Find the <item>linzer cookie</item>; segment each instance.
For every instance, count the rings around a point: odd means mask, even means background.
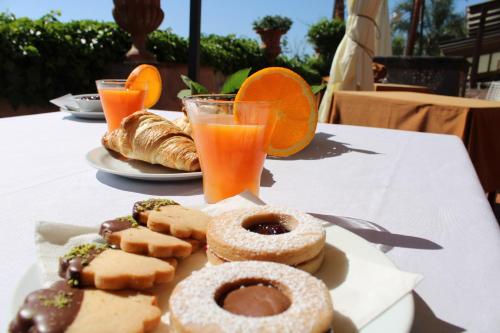
[[[142,224],[146,225],[150,229],[162,233],[169,234],[182,239],[192,239],[204,241],[206,237],[207,224],[211,217],[199,210],[184,207],[171,200],[165,199],[149,199],[149,200],[138,202],[134,204],[133,213],[133,217]]]
[[[249,260],[270,261],[291,265],[311,273],[317,271],[321,265],[324,257],[325,232],[320,222],[309,215],[291,209],[279,208],[268,206],[262,206],[228,212],[212,219],[208,225],[207,234],[207,258],[213,264],[219,264],[224,262]]]
[[[167,258],[171,257],[182,258],[190,255],[193,247],[190,243],[168,235],[162,234],[141,226],[130,216],[104,222],[101,226],[99,233],[112,248],[121,249],[126,252],[145,255],[160,258]]]
[[[176,260],[172,259],[161,260],[156,258],[147,257],[129,253],[119,250],[110,249],[103,245],[93,243],[78,246],[74,248],[68,253],[60,259],[59,275],[67,280],[72,286],[94,286],[99,289],[113,290],[117,290],[129,288],[137,290],[149,288],[156,284],[166,283],[174,279]]]
[[[330,294],[324,283],[320,280],[305,272],[286,265],[269,262],[247,261],[227,263],[216,266],[207,267],[195,272],[176,286],[169,300],[171,329],[175,332],[314,332],[322,333],[329,330],[333,317],[333,307]]]
[[[15,333],[43,332],[48,333],[69,332],[73,333],[100,332],[123,332],[128,333],[147,332],[156,328],[160,321],[161,312],[157,305],[156,297],[128,291],[114,292],[109,292],[93,289],[80,289],[72,288],[64,281],[58,281],[49,288],[35,291],[28,295],[9,328],[9,332]]]

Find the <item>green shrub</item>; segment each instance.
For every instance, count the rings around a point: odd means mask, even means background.
[[[2,76],[0,83],[0,98],[5,98],[15,106],[21,104],[46,106],[49,100],[69,92],[80,93],[95,91],[95,80],[104,76],[110,63],[122,61],[125,53],[130,47],[130,36],[122,30],[114,23],[83,20],[64,23],[57,21],[57,12],[52,12],[39,19],[17,18],[10,14],[0,12],[0,72]],[[268,66],[261,49],[256,41],[244,38],[237,38],[233,35],[226,36],[208,35],[201,38],[201,63],[210,66],[227,74],[232,73],[242,68],[251,67],[255,71]],[[156,54],[159,61],[167,63],[187,63],[188,43],[186,39],[166,30],[159,30],[151,33],[146,47]],[[280,57],[277,65],[290,68],[302,75],[311,83],[318,83],[321,77],[302,60]]]
[[[291,27],[293,22],[290,18],[282,16],[276,15],[274,16],[265,16],[254,21],[253,24],[253,28],[256,32],[270,30],[280,30],[284,35]]]
[[[337,48],[341,41],[345,33],[345,24],[343,20],[334,19],[334,20],[323,18],[318,22],[310,26],[307,36],[308,40],[313,46],[315,50],[320,56],[316,59],[311,59],[309,65],[323,75],[328,75],[329,70]]]

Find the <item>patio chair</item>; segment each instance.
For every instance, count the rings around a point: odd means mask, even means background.
[[[500,81],[496,81],[498,82],[491,82],[491,84],[488,91],[486,96],[485,99],[490,100],[500,101]]]
[[[469,65],[468,61],[462,57],[444,57],[394,56],[389,57],[374,57],[373,61],[385,65],[387,72],[387,83],[405,84],[409,85],[424,86],[428,88],[435,93],[442,95],[455,96],[464,96]]]
[[[468,33],[467,37],[447,41],[440,44],[440,48],[444,55],[449,56],[466,56],[472,64],[470,76],[470,81],[471,87],[475,88],[478,82],[484,82],[496,80],[500,77],[500,62],[495,60],[495,54],[500,51],[500,0],[495,0],[468,6],[467,9],[467,23]]]

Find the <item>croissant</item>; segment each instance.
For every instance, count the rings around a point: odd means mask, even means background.
[[[186,115],[184,115],[180,118],[178,118],[172,121],[176,126],[180,128],[183,132],[191,136],[192,134],[192,129],[191,124],[189,121],[189,120]]]
[[[154,164],[159,164],[171,168],[188,171],[195,171],[200,170],[200,165],[194,142],[192,138],[181,130],[171,122],[158,115],[145,111],[139,111],[123,119],[120,127],[110,132],[107,132],[102,139],[102,143],[106,148],[117,152],[128,158],[140,160]]]

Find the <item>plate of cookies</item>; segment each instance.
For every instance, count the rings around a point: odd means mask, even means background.
[[[17,288],[12,302],[10,332],[89,332],[287,332],[384,332],[408,332],[413,319],[413,302],[411,291],[421,279],[419,275],[400,271],[375,247],[345,229],[321,221],[308,214],[292,209],[267,205],[259,206],[240,197],[234,197],[201,210],[183,206],[170,199],[149,199],[133,204],[131,215],[108,220],[95,227],[80,227],[41,221],[37,226],[37,241],[38,263],[29,269]]]

